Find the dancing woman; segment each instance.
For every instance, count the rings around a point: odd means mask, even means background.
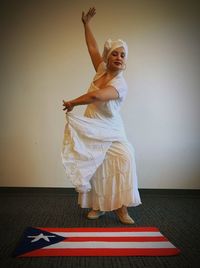
[[[95,8],[91,8],[87,13],[82,12],[82,20],[84,28],[87,47],[96,73],[90,86],[87,93],[77,98],[67,101],[63,101],[64,111],[66,111],[67,123],[65,129],[62,153],[62,159],[66,172],[67,176],[75,186],[76,190],[79,192],[78,201],[79,205],[83,208],[91,208],[87,216],[88,219],[97,219],[105,214],[105,212],[114,211],[122,224],[133,224],[134,220],[130,216],[127,208],[138,206],[141,202],[138,190],[136,166],[135,162],[134,149],[127,139],[120,113],[120,109],[127,95],[127,84],[123,76],[123,71],[125,70],[128,53],[128,48],[126,43],[120,39],[113,41],[109,39],[105,42],[103,54],[100,53],[98,46],[91,29],[90,24],[92,19],[96,13]],[[79,105],[87,105],[84,116],[76,116],[70,113],[74,107]]]

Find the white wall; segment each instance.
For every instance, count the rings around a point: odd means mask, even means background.
[[[62,109],[62,101],[76,97],[85,92],[94,74],[93,68],[89,58],[84,40],[83,29],[80,18],[81,12],[94,5],[98,10],[92,24],[93,30],[102,51],[104,42],[109,36],[113,39],[120,38],[126,40],[129,46],[129,59],[125,74],[129,87],[129,95],[122,110],[122,114],[129,139],[135,148],[137,169],[140,188],[200,188],[200,167],[199,162],[200,148],[199,101],[200,97],[199,64],[199,26],[197,5],[191,1],[186,4],[182,1],[118,1],[114,0],[104,1],[43,1],[28,1],[4,1],[1,7],[2,11],[1,24],[3,29],[1,35],[1,85],[0,89],[1,143],[0,153],[1,159],[0,186],[53,187],[72,187],[66,179],[60,156],[65,122],[65,115]],[[83,106],[74,111],[79,114],[83,112]]]

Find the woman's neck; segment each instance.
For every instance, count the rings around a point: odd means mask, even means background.
[[[106,74],[107,72],[107,77],[108,77],[112,78],[118,75],[121,71],[122,70],[113,70],[107,69],[107,70]]]

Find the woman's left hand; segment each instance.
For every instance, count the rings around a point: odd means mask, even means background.
[[[63,99],[63,105],[64,107],[63,111],[67,110],[67,112],[65,113],[67,113],[73,110],[74,107],[70,101],[65,102]]]

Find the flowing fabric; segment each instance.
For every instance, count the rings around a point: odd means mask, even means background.
[[[114,78],[107,84],[112,86],[117,90],[119,97],[117,100],[113,100],[106,102],[98,102],[90,104],[87,107],[84,116],[77,116],[72,113],[68,113],[66,117],[67,121],[65,128],[62,152],[61,154],[67,177],[75,187],[79,194],[78,202],[82,208],[90,207],[104,211],[108,211],[119,208],[123,205],[128,206],[136,206],[141,204],[140,196],[138,191],[137,176],[135,160],[135,152],[133,147],[127,139],[122,120],[119,112],[122,104],[124,102],[127,92],[127,85],[121,73]],[[99,66],[96,74],[92,82],[88,92],[95,90],[101,90],[95,85],[95,81],[105,74],[106,70],[105,63],[102,62]]]
[[[65,128],[63,146],[62,155],[61,153],[63,163],[66,171],[67,176],[68,176],[78,192],[86,192],[91,190],[90,180],[97,169],[102,163],[105,157],[105,155],[108,149],[114,141],[125,141],[126,137],[116,128],[109,127],[102,120],[78,116],[74,115],[72,113],[67,115],[67,123]]]

